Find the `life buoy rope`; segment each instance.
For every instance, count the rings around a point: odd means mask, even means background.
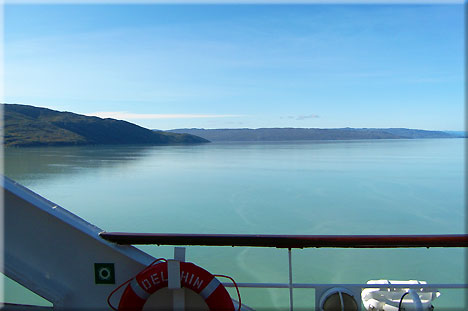
[[[141,311],[148,298],[157,291],[168,286],[167,260],[163,259],[157,259],[137,275],[119,286],[108,296],[108,303],[111,308],[116,311]],[[231,298],[228,292],[215,276],[202,268],[192,263],[186,262],[180,262],[180,276],[181,286],[192,290],[201,296],[209,307],[210,311],[234,311],[234,306]],[[117,309],[111,305],[110,299],[115,292],[126,284],[127,285],[122,295]],[[232,278],[222,275],[218,275],[218,277],[225,277],[230,279],[234,282],[239,298],[239,311],[241,306],[239,291],[235,282]]]

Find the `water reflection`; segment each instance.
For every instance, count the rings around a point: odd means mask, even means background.
[[[56,176],[61,176],[75,173],[79,170],[91,170],[99,168],[110,168],[129,164],[147,157],[149,153],[163,147],[159,146],[76,146],[72,147],[49,147],[27,148],[6,148],[4,151],[4,171],[5,175],[17,181],[25,180],[35,181]]]

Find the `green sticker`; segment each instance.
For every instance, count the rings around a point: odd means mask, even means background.
[[[95,284],[115,284],[115,274],[114,263],[95,263],[94,265],[95,279]]]

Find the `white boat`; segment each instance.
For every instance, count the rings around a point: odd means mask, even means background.
[[[52,308],[44,307],[4,304],[3,310],[80,310],[84,309],[107,310],[113,308],[118,311],[151,309],[166,310],[251,310],[248,306],[241,304],[239,298],[232,299],[224,287],[253,288],[289,288],[289,309],[294,311],[293,288],[307,288],[315,290],[315,310],[363,310],[399,310],[395,309],[378,309],[379,303],[384,302],[389,306],[401,298],[406,310],[412,309],[422,311],[432,309],[432,300],[437,297],[438,289],[468,288],[468,284],[431,284],[415,281],[400,282],[384,281],[371,281],[366,284],[295,284],[292,279],[291,248],[318,247],[468,247],[468,235],[420,236],[304,236],[262,235],[144,234],[120,233],[108,233],[6,177],[2,177],[4,204],[5,242],[3,274],[52,303]],[[186,260],[184,247],[179,245],[221,245],[283,248],[289,251],[289,283],[242,283],[220,282],[219,277]],[[173,259],[156,259],[130,244],[157,244],[176,245]],[[403,295],[410,296],[402,299]]]
[[[434,308],[432,303],[436,298],[440,296],[440,292],[436,289],[418,288],[394,288],[385,287],[383,288],[367,288],[362,290],[361,297],[366,310],[384,311],[415,310],[432,311]],[[371,280],[366,283],[368,284],[391,285],[426,285],[428,282],[415,280],[404,281],[388,280]]]

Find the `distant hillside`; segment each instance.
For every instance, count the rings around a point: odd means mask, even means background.
[[[204,143],[208,140],[189,134],[181,134],[150,130],[128,122],[114,119],[104,119],[96,117],[90,117],[69,112],[61,112],[49,109],[25,105],[9,104],[1,104],[4,111],[4,146],[53,146],[74,145],[127,144],[151,144],[158,145]]]
[[[464,131],[443,131],[453,136],[460,138],[467,138],[468,136],[468,132]]]
[[[175,133],[185,133],[199,136],[212,141],[277,141],[300,140],[340,140],[363,139],[397,139],[420,138],[453,138],[456,136],[440,131],[432,131],[397,128],[384,129],[366,128],[347,128],[329,129],[307,128],[270,128],[248,129],[195,129],[176,129],[168,131]]]

